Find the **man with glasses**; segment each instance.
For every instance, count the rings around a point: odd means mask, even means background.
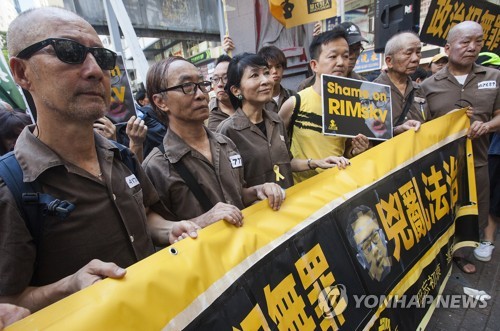
[[[100,39],[90,24],[75,14],[61,8],[45,7],[22,12],[9,26],[7,40],[11,70],[16,83],[31,93],[37,109],[37,124],[24,129],[16,144],[14,155],[22,170],[24,181],[28,183],[36,182],[39,192],[74,204],[74,210],[63,220],[51,213],[38,217],[38,221],[42,220],[38,231],[31,230],[28,216],[22,217],[25,210],[18,209],[16,201],[4,181],[0,180],[0,302],[16,304],[34,312],[104,278],[122,278],[125,274],[125,268],[153,253],[155,245],[166,245],[189,235],[196,237],[197,226],[189,222],[174,223],[166,221],[148,208],[158,202],[158,195],[135,157],[129,160],[136,167],[134,174],[123,161],[117,146],[93,131],[93,123],[108,111],[110,100],[110,71],[115,65],[115,53],[102,47]],[[154,221],[155,230],[149,226]]]
[[[346,39],[348,43],[349,47],[349,60],[347,68],[347,78],[350,78],[360,80],[366,80],[366,79],[353,71],[356,63],[360,55],[364,50],[361,42],[368,42],[362,35],[360,30],[358,26],[351,22],[343,22],[337,26],[339,26],[346,31]],[[313,75],[310,77],[305,79],[299,86],[297,91],[300,91],[314,84],[317,75]],[[317,30],[318,34],[321,33],[321,29],[314,29]]]
[[[241,157],[233,142],[225,136],[208,130],[203,124],[209,115],[207,96],[213,87],[210,81],[204,81],[201,73],[193,64],[180,57],[171,57],[153,64],[149,69],[147,76],[147,93],[155,110],[167,117],[168,129],[162,145],[152,151],[144,161],[143,167],[159,193],[161,203],[160,215],[170,220],[191,220],[203,228],[222,219],[236,226],[243,226],[243,216],[240,210],[258,200],[269,199],[269,206],[275,210],[279,209],[284,198],[284,193],[278,184],[268,183],[245,188],[243,165]]]
[[[414,32],[402,32],[391,37],[387,42],[385,49],[385,60],[387,67],[387,71],[382,71],[380,75],[374,81],[374,83],[389,85],[391,89],[392,119],[393,123],[393,132],[395,136],[411,128],[417,131],[421,124],[424,120],[419,103],[415,101],[415,97],[419,98],[418,85],[412,81],[410,75],[414,73],[419,65],[421,54],[421,43],[419,38]]]
[[[209,114],[207,127],[212,131],[215,132],[218,126],[221,122],[235,113],[235,111],[224,88],[227,81],[227,71],[231,57],[224,54],[217,59],[215,68],[211,78],[212,86],[216,97],[211,98],[209,104],[210,114]]]
[[[472,111],[471,124],[468,134],[473,146],[476,183],[478,197],[479,227],[483,231],[488,223],[489,200],[488,151],[489,142],[488,135],[500,129],[500,71],[475,64],[477,58],[485,42],[481,25],[472,21],[466,21],[456,25],[449,30],[445,51],[448,56],[448,64],[433,76],[425,80],[422,85],[422,90],[427,100],[431,120],[462,106],[471,105],[470,111]],[[454,260],[458,267],[465,273],[473,273],[477,270],[472,263],[465,259],[465,252],[456,251]],[[483,258],[491,253],[491,242],[493,238],[493,234],[486,236],[475,254]]]
[[[390,273],[392,262],[388,254],[387,243],[384,232],[377,222],[374,212],[367,206],[362,205],[355,208],[349,215],[346,230],[346,235],[351,245],[356,251],[356,258],[363,269],[368,270],[368,274],[372,280],[381,281]]]

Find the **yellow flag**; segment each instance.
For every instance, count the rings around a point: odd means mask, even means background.
[[[272,16],[274,17],[287,28],[290,28],[295,26],[309,23],[329,18],[337,15],[337,4],[336,0],[269,0],[269,5]]]

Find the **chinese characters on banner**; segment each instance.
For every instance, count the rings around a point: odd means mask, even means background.
[[[494,4],[486,1],[462,0],[432,0],[429,10],[421,31],[420,38],[422,42],[441,46],[445,45],[448,33],[451,27],[458,23],[469,20],[480,23],[484,32],[484,45],[482,51],[486,52],[500,53],[500,6]]]

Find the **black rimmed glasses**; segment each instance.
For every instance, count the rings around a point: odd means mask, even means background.
[[[212,84],[216,85],[220,82],[225,85],[227,82],[228,77],[225,75],[220,77],[218,76],[214,76],[210,79],[212,83]]]
[[[187,95],[191,95],[196,93],[197,88],[198,88],[204,93],[209,93],[212,89],[212,82],[208,81],[203,81],[198,83],[190,82],[170,87],[159,91],[158,93],[161,93],[177,89],[182,89],[182,92]]]
[[[384,105],[388,102],[386,100],[382,100],[366,99],[360,99],[361,106],[364,107],[369,107],[372,102],[375,106],[380,108],[381,107],[386,106]]]
[[[80,64],[84,62],[88,52],[91,53],[95,59],[100,68],[104,70],[112,70],[115,66],[117,54],[114,52],[105,48],[99,47],[87,47],[73,40],[61,38],[49,38],[31,45],[20,52],[16,57],[23,59],[27,59],[37,52],[46,47],[52,44],[56,55],[59,60],[65,63],[72,64]]]

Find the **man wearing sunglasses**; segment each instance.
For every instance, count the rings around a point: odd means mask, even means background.
[[[159,197],[136,159],[131,159],[136,169],[134,173],[124,163],[116,146],[93,131],[93,123],[105,114],[110,104],[110,71],[115,65],[115,53],[102,47],[101,41],[92,26],[74,13],[58,8],[45,7],[24,12],[15,19],[9,27],[7,38],[11,70],[16,83],[31,93],[38,113],[37,124],[26,128],[21,134],[15,147],[14,154],[22,169],[25,182],[37,182],[42,192],[74,204],[76,208],[63,220],[51,214],[38,218],[43,220],[38,238],[28,228],[28,221],[22,216],[10,191],[0,178],[0,301],[23,306],[34,312],[106,277],[121,278],[126,272],[124,268],[154,253],[154,245],[165,245],[188,235],[195,237],[198,226],[189,222],[169,223],[152,211],[144,212],[157,202]],[[154,243],[149,234],[151,222],[162,230],[163,237],[158,231],[152,233]]]

